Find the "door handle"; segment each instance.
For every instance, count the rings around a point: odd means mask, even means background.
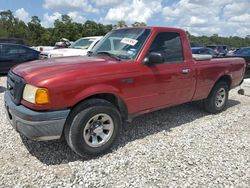
[[[184,74],[188,74],[190,71],[190,69],[189,68],[185,68],[184,70],[183,68],[181,72]]]

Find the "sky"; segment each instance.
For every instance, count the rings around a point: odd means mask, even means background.
[[[73,21],[83,23],[87,20],[93,20],[105,24],[114,24],[123,19],[127,24],[131,24],[136,21],[143,22],[150,26],[155,26],[176,27],[184,29],[195,35],[206,35],[210,36],[214,34],[218,34],[222,36],[238,36],[245,37],[246,35],[250,35],[250,0],[167,0],[0,0],[0,10],[11,10],[16,17],[26,22],[30,21],[31,16],[38,16],[41,22],[44,27],[53,27],[54,20],[59,19],[62,14],[67,14],[72,17]]]

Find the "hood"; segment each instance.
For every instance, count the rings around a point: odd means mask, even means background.
[[[54,57],[53,56],[53,55],[58,56],[56,57],[65,56],[75,56],[86,55],[88,50],[86,49],[82,49],[66,48],[62,48],[60,49],[56,49],[48,51],[45,51],[40,54],[44,54],[50,56]]]
[[[113,74],[120,74],[126,72],[133,72],[137,71],[129,66],[133,63],[126,61],[124,62],[115,60],[112,58],[105,56],[97,56],[83,56],[69,57],[53,58],[33,61],[28,63],[21,64],[13,68],[13,72],[18,75],[24,78],[27,82],[31,84],[43,83],[47,82],[49,80],[58,79],[63,81],[63,79],[72,80],[79,78],[90,78],[98,76],[103,76]]]

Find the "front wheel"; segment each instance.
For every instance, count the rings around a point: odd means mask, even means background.
[[[67,121],[66,126],[64,131],[66,140],[71,149],[81,156],[88,155],[94,155],[96,156],[108,152],[114,143],[117,138],[120,131],[121,123],[121,117],[119,111],[109,102],[105,100],[99,99],[91,99],[79,104],[71,113]]]
[[[228,85],[226,82],[220,81],[222,82],[219,82],[215,85],[207,98],[203,101],[204,107],[207,112],[214,113],[218,113],[222,111],[225,107],[227,103],[228,99],[228,94],[229,90]]]

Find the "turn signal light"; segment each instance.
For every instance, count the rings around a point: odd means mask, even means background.
[[[36,104],[48,104],[49,102],[49,97],[48,90],[44,88],[38,88],[36,92],[35,99]]]

